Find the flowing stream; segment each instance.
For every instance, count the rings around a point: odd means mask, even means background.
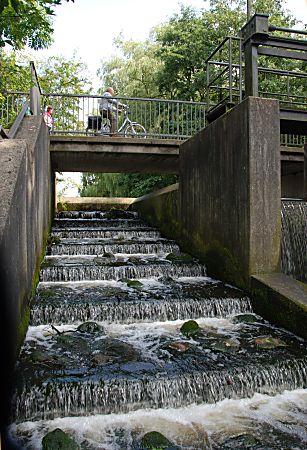
[[[10,433],[13,440],[26,449],[41,450],[43,435],[59,427],[71,436],[82,450],[145,450],[142,439],[147,432],[158,431],[170,441],[169,449],[251,449],[256,450],[283,449],[302,450],[307,447],[306,427],[307,423],[307,351],[304,340],[272,325],[253,312],[250,300],[243,291],[207,276],[205,266],[189,255],[182,253],[176,243],[162,237],[158,231],[147,226],[133,212],[113,211],[109,212],[62,212],[55,218],[44,261],[41,266],[40,279],[31,307],[30,324],[17,366],[17,382]]]

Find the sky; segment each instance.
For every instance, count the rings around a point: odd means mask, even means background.
[[[102,59],[109,59],[116,51],[113,42],[119,33],[123,33],[124,38],[139,41],[145,40],[149,35],[151,28],[166,21],[179,11],[180,5],[191,6],[199,10],[206,7],[207,0],[123,0],[78,0],[67,2],[63,0],[62,5],[56,8],[56,15],[54,19],[54,44],[47,50],[41,50],[33,53],[33,59],[55,55],[62,55],[69,58],[75,53],[88,66],[95,92],[100,87],[96,72],[101,65]],[[301,21],[307,24],[307,0],[287,0],[286,4],[291,13]],[[80,182],[80,174],[67,172],[65,176],[71,186],[63,195],[70,196],[77,196],[77,188],[72,184]],[[64,184],[58,183],[58,192],[63,188]]]
[[[201,10],[209,1],[198,0],[78,0],[67,2],[63,0],[62,5],[56,8],[56,16],[54,22],[54,43],[49,49],[33,53],[34,57],[57,55],[62,55],[66,57],[71,57],[74,51],[88,65],[95,90],[100,87],[95,73],[100,66],[100,60],[109,59],[116,50],[113,44],[114,39],[122,32],[125,39],[131,39],[139,41],[145,40],[149,35],[151,28],[168,20],[174,13],[179,11],[179,3]],[[286,0],[287,7],[295,17],[307,23],[307,0]]]

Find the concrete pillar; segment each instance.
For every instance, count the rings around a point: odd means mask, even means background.
[[[252,41],[253,36],[258,36],[267,37],[269,32],[268,15],[256,13],[244,26],[241,30],[241,34],[243,41],[243,45],[245,64],[245,97],[252,96],[258,96],[258,44]]]
[[[204,260],[211,275],[234,283],[238,286],[247,287],[252,274],[278,271],[280,255],[281,219],[280,200],[281,194],[280,179],[279,108],[279,101],[254,97],[249,97],[240,104],[180,146],[180,191],[182,238],[184,247]]]
[[[303,197],[306,201],[307,199],[307,142],[304,146],[304,184],[303,191],[304,195]]]

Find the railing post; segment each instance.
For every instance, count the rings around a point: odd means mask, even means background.
[[[33,61],[30,62],[31,77],[30,98],[30,109],[33,115],[40,115],[41,111],[41,105],[40,98],[41,92],[38,81],[35,68]]]
[[[253,38],[256,34],[259,38],[259,35],[266,37],[269,35],[268,15],[264,14],[255,14],[245,25],[241,30],[241,34],[243,39],[243,47],[245,55],[245,97],[252,96],[258,96],[258,47],[259,43],[254,43]]]
[[[230,104],[233,100],[233,96],[232,91],[233,86],[232,67],[232,38],[230,37],[229,41],[228,45],[229,44],[228,50],[229,54],[228,56],[229,64],[228,68],[229,72],[228,76],[229,78],[229,100]]]

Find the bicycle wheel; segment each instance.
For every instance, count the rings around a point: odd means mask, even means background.
[[[144,127],[142,125],[135,122],[131,122],[126,128],[124,133],[125,137],[142,137],[146,138],[146,131]]]

